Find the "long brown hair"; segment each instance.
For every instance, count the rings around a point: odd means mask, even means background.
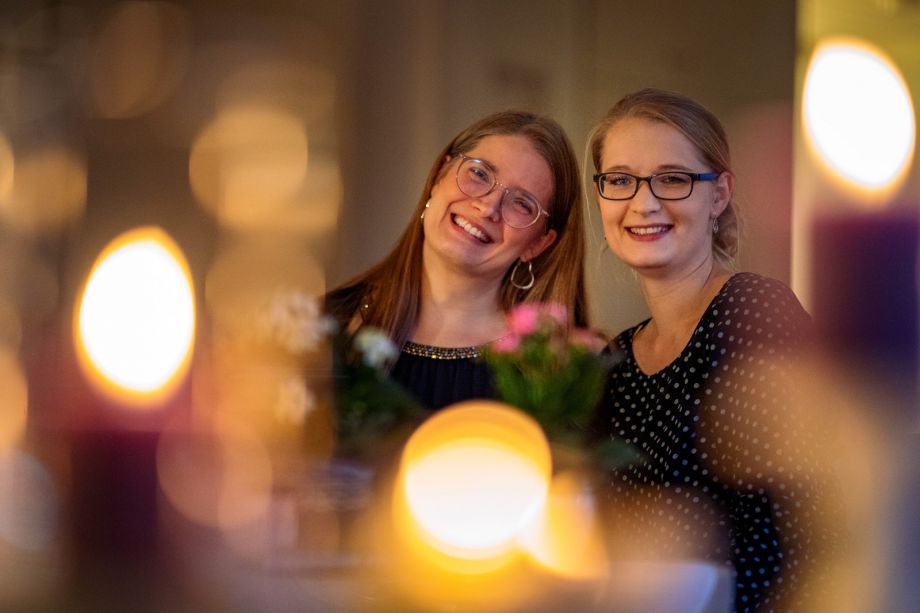
[[[429,172],[411,220],[391,252],[376,265],[330,292],[326,300],[327,310],[344,324],[359,315],[361,325],[370,325],[385,330],[399,346],[408,339],[417,323],[421,302],[423,230],[419,219],[433,187],[442,175],[447,160],[471,150],[485,137],[496,135],[521,135],[527,137],[548,164],[553,176],[553,195],[548,207],[549,217],[547,227],[556,230],[557,240],[532,261],[535,282],[530,290],[520,290],[509,282],[512,268],[505,274],[500,291],[500,307],[506,311],[521,302],[555,302],[567,306],[573,326],[587,327],[588,323],[584,270],[584,226],[578,165],[571,143],[560,125],[552,119],[524,111],[506,111],[489,115],[464,129],[438,154]]]
[[[653,88],[646,88],[625,96],[618,101],[592,131],[588,141],[596,172],[601,172],[600,166],[603,153],[603,143],[609,129],[620,120],[632,117],[647,119],[664,123],[673,127],[683,134],[695,147],[713,172],[731,172],[730,150],[726,134],[721,122],[709,111],[696,101],[682,94]],[[718,232],[713,235],[713,254],[723,265],[730,265],[738,249],[739,219],[735,202],[732,198],[718,218]]]

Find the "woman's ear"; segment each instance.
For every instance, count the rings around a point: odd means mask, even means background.
[[[715,181],[714,188],[714,197],[711,210],[711,217],[714,219],[719,217],[728,205],[733,194],[734,176],[731,172],[723,171]]]
[[[549,229],[548,231],[536,237],[532,243],[523,251],[519,257],[521,261],[527,262],[537,257],[556,241],[557,235],[555,229]]]

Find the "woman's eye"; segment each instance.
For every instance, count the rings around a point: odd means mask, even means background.
[[[684,185],[690,181],[690,177],[683,173],[668,173],[666,174],[659,175],[655,178],[661,185],[674,186]]]
[[[489,173],[484,169],[480,167],[472,166],[469,170],[469,174],[472,179],[480,183],[487,184],[491,184],[491,177]]]
[[[613,187],[621,187],[628,186],[632,183],[633,179],[630,175],[608,175],[607,180],[606,178],[607,183]]]
[[[512,206],[519,211],[529,215],[533,215],[537,209],[536,203],[529,199],[523,196],[517,196],[512,199]]]

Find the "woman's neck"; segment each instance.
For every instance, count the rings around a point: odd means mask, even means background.
[[[439,273],[433,276],[426,271],[423,275],[420,310],[417,326],[410,339],[419,343],[444,347],[461,347],[482,345],[502,336],[506,330],[506,317],[499,304],[499,286],[495,280],[488,281],[467,275]]]
[[[634,349],[644,371],[653,373],[677,357],[689,341],[694,329],[713,299],[730,276],[730,272],[713,260],[708,259],[696,267],[677,276],[665,277],[640,274],[640,285],[651,314],[651,322],[636,336]]]

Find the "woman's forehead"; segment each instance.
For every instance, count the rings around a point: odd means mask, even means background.
[[[677,128],[665,122],[639,117],[627,117],[612,124],[605,133],[601,158],[601,164],[604,169],[613,166],[638,164],[645,165],[681,165],[700,164],[703,160],[701,153],[693,142]]]

